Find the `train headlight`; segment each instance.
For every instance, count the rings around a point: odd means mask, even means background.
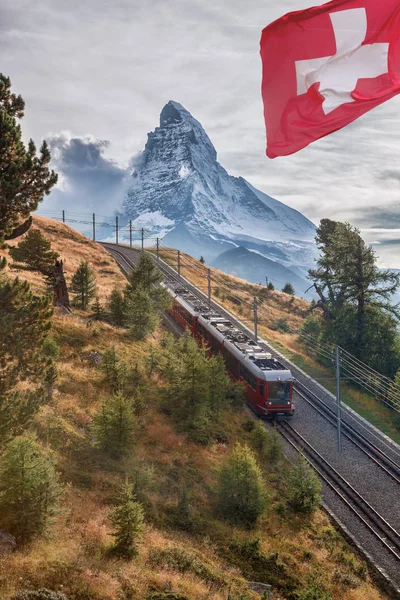
[[[290,401],[286,403],[289,405],[292,403]]]
[[[272,404],[271,400],[270,402],[268,402],[269,405],[273,405]]]

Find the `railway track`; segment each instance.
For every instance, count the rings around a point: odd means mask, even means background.
[[[290,424],[282,421],[278,426],[281,434],[289,445],[297,452],[303,452],[324,483],[324,489],[333,494],[335,510],[339,511],[352,540],[357,540],[362,552],[373,566],[377,564],[376,570],[390,588],[391,597],[400,599],[400,535],[392,524],[373,507],[371,501],[363,496],[340,472]],[[380,441],[380,445],[374,444],[370,438],[346,420],[344,414],[342,424],[344,434],[357,449],[361,452],[389,478],[397,486],[400,482],[400,456],[390,445],[386,445],[390,452],[385,451],[385,442]],[[301,382],[296,378],[295,392],[322,417],[334,427],[336,418],[333,408],[322,398],[320,393],[312,390],[304,382],[304,373]],[[161,261],[158,266],[165,276],[167,284],[177,290],[181,287],[185,287],[208,306],[208,299],[206,295],[184,279],[180,278],[173,269]],[[104,243],[103,246],[115,257],[125,273],[136,266],[132,257],[139,259],[140,252],[121,247],[117,248],[113,245]],[[234,322],[236,326],[250,336],[252,332],[226,310],[211,300],[212,307],[225,317]],[[275,352],[267,343],[257,342],[269,352]],[[293,366],[280,355],[283,364],[294,372]]]
[[[375,445],[364,435],[344,419],[342,422],[342,430],[345,436],[358,448],[363,452],[388,475],[398,484],[400,484],[400,464],[386,453],[382,449]],[[297,394],[329,422],[336,427],[336,415],[334,410],[311,390],[302,384],[297,383],[294,387]]]
[[[400,561],[400,535],[365,499],[297,430],[290,424],[286,422],[278,422],[277,427],[281,434],[297,451],[306,456],[308,461],[318,473],[325,483],[339,495],[344,503],[351,509],[353,513],[369,530],[381,544],[396,560]]]

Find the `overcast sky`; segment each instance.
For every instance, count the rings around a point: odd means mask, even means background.
[[[265,157],[265,133],[260,89],[261,79],[259,41],[262,28],[286,12],[311,6],[305,0],[121,0],[0,0],[0,70],[11,78],[14,92],[21,94],[26,102],[26,111],[22,126],[25,139],[31,137],[38,143],[44,137],[52,143],[55,164],[60,175],[60,190],[52,193],[42,206],[43,211],[64,207],[71,212],[96,212],[109,215],[117,208],[127,184],[125,169],[133,156],[143,149],[147,133],[157,126],[161,109],[170,99],[180,102],[202,123],[217,150],[219,162],[233,175],[241,175],[261,190],[303,213],[316,224],[323,217],[348,221],[361,228],[367,242],[381,242],[376,247],[382,266],[400,267],[400,97],[395,98],[366,115],[350,126],[291,156],[270,160]]]

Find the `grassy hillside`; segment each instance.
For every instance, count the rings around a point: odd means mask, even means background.
[[[100,368],[81,360],[81,352],[94,351],[102,354],[113,346],[130,365],[146,363],[151,343],[157,346],[162,330],[143,342],[133,342],[124,330],[105,323],[87,324],[87,314],[76,310],[73,316],[54,314],[52,335],[61,349],[57,364],[59,375],[52,400],[40,409],[31,428],[42,445],[53,453],[65,488],[60,511],[46,534],[8,556],[0,556],[0,598],[6,600],[17,590],[43,587],[64,591],[69,600],[146,600],[155,592],[171,593],[165,599],[181,598],[181,593],[191,600],[223,600],[230,599],[255,600],[261,596],[248,589],[247,581],[264,581],[274,584],[274,599],[333,600],[377,600],[384,597],[372,584],[364,564],[357,559],[320,509],[309,519],[297,516],[288,511],[284,501],[285,477],[288,465],[284,459],[274,462],[268,454],[258,455],[269,490],[269,507],[255,531],[233,527],[216,515],[213,504],[216,475],[221,462],[237,441],[254,446],[254,420],[246,410],[225,410],[220,439],[205,447],[194,444],[176,428],[161,406],[160,381],[154,376],[147,376],[144,395],[147,407],[137,418],[134,440],[127,455],[118,461],[110,458],[94,446],[91,424],[105,397],[110,394],[109,384]],[[113,259],[99,246],[64,225],[47,219],[35,218],[34,226],[40,228],[63,258],[69,280],[81,259],[88,260],[96,274],[100,297],[104,301],[114,285],[123,286],[125,281]],[[132,476],[140,477],[143,484],[146,522],[138,557],[129,561],[116,558],[109,552],[112,541],[109,515],[121,482]],[[307,305],[296,299],[291,306],[280,308],[280,294],[274,292],[271,296],[271,320],[286,316],[294,329],[298,326]],[[189,487],[193,525],[183,527],[177,508],[183,484]],[[30,281],[36,293],[44,288],[39,276],[24,271],[17,274]],[[250,296],[253,291],[242,282],[236,282],[237,294]],[[273,332],[274,340],[285,341],[279,332]]]

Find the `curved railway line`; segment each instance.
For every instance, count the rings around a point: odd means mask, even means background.
[[[371,499],[357,491],[355,484],[350,482],[291,424],[284,422],[277,422],[279,432],[293,450],[303,453],[324,482],[324,489],[333,492],[336,504],[330,508],[334,515],[339,511],[341,528],[346,530],[347,537],[354,541],[375,568],[381,580],[390,591],[390,598],[400,598],[400,535],[394,526],[379,511]],[[382,476],[389,479],[394,487],[400,485],[400,449],[394,444],[380,436],[356,418],[354,414],[343,411],[342,427],[344,436],[370,461],[381,470]],[[278,353],[265,342],[258,340],[259,345],[278,356],[283,365],[291,370],[296,379],[294,388],[298,396],[332,426],[336,426],[336,417],[331,395],[325,391],[308,376]],[[208,305],[207,296],[193,285],[183,279],[166,263],[158,260],[157,265],[166,277],[166,283],[176,290],[185,287],[200,300]],[[140,255],[140,251],[104,243],[102,244],[117,261],[126,276],[136,265],[131,257]],[[251,331],[225,309],[211,300],[211,305],[224,317],[234,322],[236,326],[248,335],[252,335]],[[354,420],[354,424],[350,423],[347,417]],[[400,488],[396,488],[399,496]]]

